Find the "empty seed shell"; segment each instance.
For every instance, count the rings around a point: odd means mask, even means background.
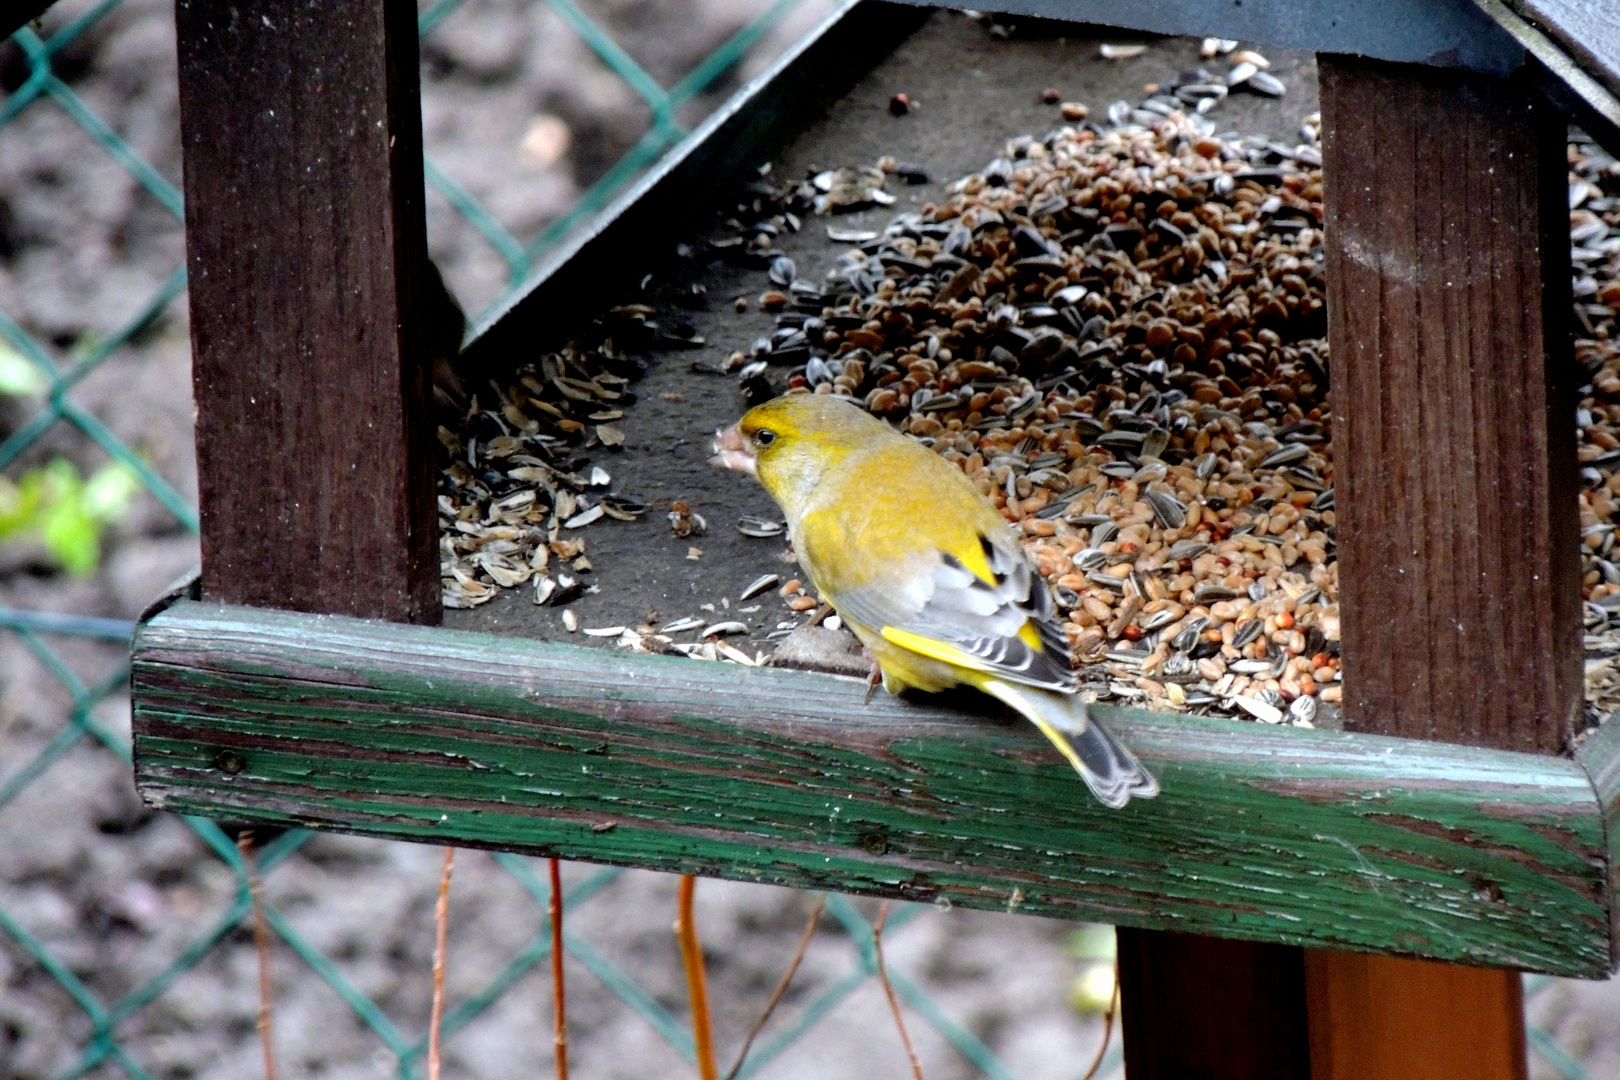
[[[746,600],[758,595],[776,586],[781,580],[778,574],[765,574],[756,579],[743,589],[739,595],[739,600]]]
[[[665,634],[678,633],[701,628],[705,626],[705,620],[691,616],[687,616],[662,626],[660,631]]]
[[[1262,722],[1270,724],[1280,724],[1285,716],[1277,707],[1254,697],[1238,696],[1229,700]]]
[[[563,523],[563,527],[573,529],[581,528],[598,520],[604,516],[605,511],[600,503],[569,518]]]
[[[753,515],[744,515],[738,519],[736,527],[738,532],[746,536],[764,538],[782,535],[785,530],[785,523],[766,519]]]

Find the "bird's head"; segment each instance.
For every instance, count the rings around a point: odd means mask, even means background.
[[[776,398],[751,409],[734,425],[715,434],[713,464],[755,475],[770,494],[791,513],[790,501],[798,494],[807,494],[826,471],[888,429],[886,425],[849,401],[830,395],[796,394]]]

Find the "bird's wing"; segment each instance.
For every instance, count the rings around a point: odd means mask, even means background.
[[[982,671],[1016,683],[1064,691],[1076,690],[1077,678],[1069,658],[1066,638],[1058,627],[1049,591],[1020,549],[981,535],[982,573],[977,573],[952,554],[936,549],[919,557],[901,585],[888,581],[853,585],[826,596],[846,618],[874,629],[896,645],[959,667]]]

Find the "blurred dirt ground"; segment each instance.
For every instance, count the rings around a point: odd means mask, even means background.
[[[235,901],[235,878],[182,821],[141,807],[122,760],[86,739],[60,757],[0,813],[0,908],[103,1002],[116,1000],[163,969]],[[649,110],[544,3],[471,0],[423,40],[423,114],[428,153],[516,235],[527,240],[554,220],[646,130]],[[182,227],[52,102],[38,102],[0,133],[0,308],[63,357],[125,322],[183,261]],[[921,984],[951,1018],[989,1045],[1018,1078],[1069,1080],[1083,1073],[1101,1041],[1101,1021],[1070,1006],[1070,986],[1086,965],[1066,947],[1072,926],[1040,919],[929,909],[886,937],[890,965]],[[411,1039],[426,1027],[433,909],[441,855],[433,848],[329,836],[312,839],[267,876],[266,897]],[[238,930],[116,1030],[131,1059],[156,1078],[228,1080],[262,1076],[255,1031],[256,965],[250,937]],[[172,9],[168,0],[126,0],[56,59],[56,73],[172,184],[179,180]],[[195,500],[186,311],[183,297],[73,393],[190,500]],[[143,496],[108,538],[102,569],[86,580],[64,578],[28,545],[0,546],[0,605],[128,618],[196,560],[196,541],[154,500]],[[812,900],[787,889],[703,881],[697,895],[722,1062],[727,1062],[790,957]],[[684,1022],[686,991],[673,936],[675,878],[626,871],[568,914],[568,926]],[[380,1039],[305,961],[279,945],[272,960],[282,1075],[369,1078],[393,1075],[397,1064]],[[544,910],[488,853],[460,852],[451,895],[449,1006],[477,992],[541,932]],[[11,934],[0,931],[0,1078],[43,1079],[66,1071],[93,1034],[87,1015]],[[595,1],[581,4],[664,86],[672,83],[768,5],[761,0]],[[638,1079],[693,1071],[648,1023],[575,959],[568,960],[572,1062],[578,1077]],[[498,1080],[550,1073],[550,981],[536,968],[446,1044],[446,1076]],[[762,1072],[765,1077],[863,1078],[904,1074],[906,1064],[878,986],[870,980]],[[60,682],[15,634],[0,633],[0,786],[33,760],[67,725],[73,703]],[[1552,980],[1532,998],[1529,1014],[1600,1080],[1620,1080],[1620,985]],[[466,309],[476,313],[505,286],[505,263],[430,187],[429,246]],[[857,964],[851,941],[828,916],[767,1039]],[[685,106],[680,118],[688,126],[828,11],[828,0],[803,0],[714,92]],[[47,643],[86,684],[117,675],[121,648],[52,637]],[[932,1080],[978,1075],[913,1009],[909,1026]],[[29,454],[25,466],[62,454],[89,468],[105,457],[64,424]],[[127,740],[128,700],[116,693],[91,711],[91,720]],[[0,43],[0,106],[28,73],[19,49]],[[16,430],[38,410],[38,401],[0,397],[0,435]],[[93,0],[62,0],[44,20],[50,30],[92,9]],[[566,865],[565,885],[588,880],[596,868]],[[1532,1054],[1534,1076],[1558,1076]],[[122,1072],[105,1062],[89,1076]]]

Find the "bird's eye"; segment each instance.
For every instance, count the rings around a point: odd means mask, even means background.
[[[761,429],[755,434],[755,439],[758,445],[765,446],[769,445],[774,442],[777,436],[775,432],[769,429]]]

